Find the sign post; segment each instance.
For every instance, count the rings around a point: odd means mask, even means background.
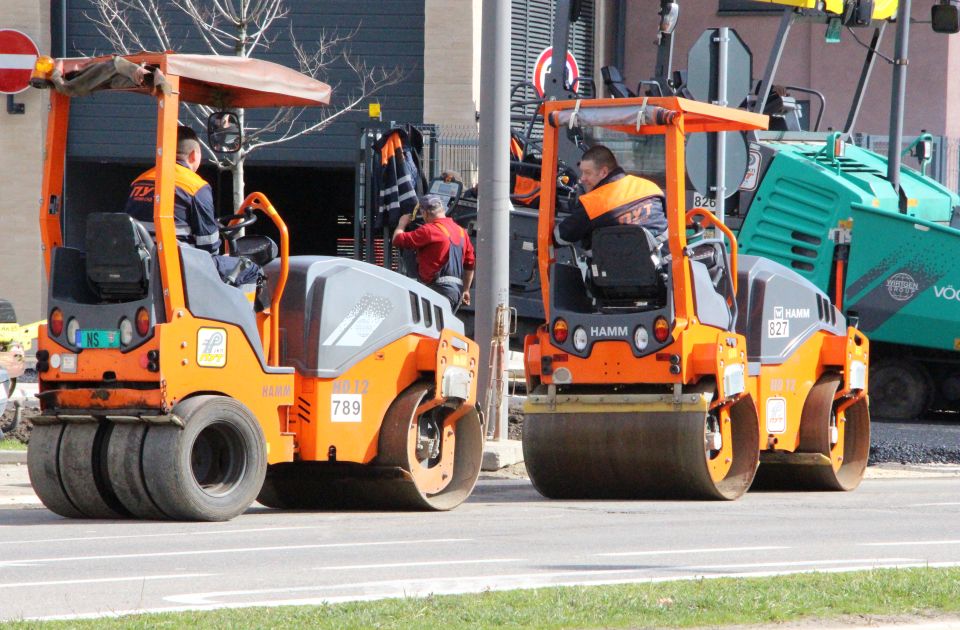
[[[37,46],[28,36],[19,31],[11,29],[0,29],[0,93],[7,94],[7,111],[11,114],[24,114],[24,104],[15,103],[13,96],[29,88],[31,73],[39,53]]]

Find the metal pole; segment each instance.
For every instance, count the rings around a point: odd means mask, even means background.
[[[891,113],[889,133],[888,156],[888,172],[887,177],[896,192],[900,194],[900,184],[901,148],[903,132],[903,114],[907,74],[909,34],[909,23],[911,12],[911,0],[901,0],[898,8],[896,41],[893,72]]]
[[[486,400],[490,385],[491,345],[498,306],[509,306],[509,220],[512,207],[509,198],[509,96],[511,17],[511,0],[483,0],[482,19],[480,119],[477,280],[475,320],[476,339],[480,347],[480,360],[478,400]],[[502,391],[493,397],[501,403],[487,421],[496,424],[500,440],[507,439],[507,396]],[[563,66],[563,58],[558,58],[554,49],[554,63]],[[506,384],[506,375],[501,373],[500,385]],[[497,367],[505,371],[506,365]]]
[[[759,97],[754,112],[757,113],[763,113],[768,98],[771,85],[776,74],[793,21],[794,15],[794,9],[785,9],[782,17],[774,45],[773,52],[769,58],[760,87]]]
[[[715,134],[716,142],[716,189],[714,214],[723,223],[725,216],[725,200],[726,196],[725,177],[725,168],[726,150],[725,144],[726,132],[719,132]],[[717,104],[723,107],[727,106],[728,59],[729,27],[720,27],[718,31],[718,45]]]
[[[860,78],[855,95],[850,108],[847,121],[844,128],[845,135],[851,135],[854,131],[866,91],[875,63],[877,57],[876,52],[879,48],[880,43],[886,26],[886,22],[881,22],[880,26],[875,29],[866,58],[865,58]]]

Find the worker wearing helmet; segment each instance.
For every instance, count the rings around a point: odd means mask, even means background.
[[[219,228],[215,216],[211,186],[196,172],[202,162],[202,148],[196,134],[190,127],[180,125],[177,131],[177,149],[175,175],[174,217],[177,239],[211,253],[220,276],[225,282],[237,286],[257,284],[261,275],[259,266],[245,258],[218,255],[221,243]],[[133,181],[124,211],[145,226],[151,235],[155,235],[154,216],[155,172],[155,167],[143,173]]]
[[[572,213],[555,227],[554,240],[559,245],[568,245],[581,241],[584,249],[589,252],[591,245],[590,236],[596,228],[626,224],[640,225],[650,231],[655,237],[665,232],[668,226],[664,209],[665,194],[656,184],[646,179],[626,174],[618,164],[612,152],[604,145],[595,145],[584,153],[580,163],[580,183],[585,191],[578,199]]]
[[[419,208],[424,217],[425,224],[410,232],[403,231],[413,218],[409,213],[400,217],[398,225],[393,234],[392,241],[395,247],[417,250],[418,275],[421,282],[448,298],[455,313],[461,303],[469,305],[471,300],[470,291],[474,274],[475,262],[474,248],[466,231],[447,216],[443,200],[439,196],[428,194],[419,198]]]

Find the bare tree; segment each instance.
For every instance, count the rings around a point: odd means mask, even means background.
[[[191,25],[211,54],[250,57],[269,49],[279,35],[282,21],[288,17],[289,9],[284,0],[91,0],[96,12],[88,16],[117,53],[125,54],[153,50],[178,50],[168,25],[173,14],[187,15]],[[351,53],[349,45],[359,28],[347,33],[323,31],[314,46],[308,47],[297,41],[292,24],[288,28],[294,58],[301,72],[325,81],[333,64],[342,63],[352,75],[344,93],[340,93],[340,85],[333,85],[335,101],[328,108],[279,108],[271,119],[256,129],[246,127],[243,109],[236,110],[243,131],[243,144],[237,154],[219,155],[204,146],[212,160],[222,169],[231,171],[233,182],[233,208],[238,208],[244,197],[244,161],[257,149],[286,142],[301,136],[320,132],[349,112],[358,110],[367,99],[384,88],[402,81],[406,73],[402,68],[371,67]],[[194,122],[204,127],[212,109],[192,104],[187,109]]]

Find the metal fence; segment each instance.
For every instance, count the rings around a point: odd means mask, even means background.
[[[952,191],[956,192],[960,191],[960,138],[953,138],[942,136],[933,136],[933,146],[932,159],[925,173]],[[888,136],[882,135],[854,134],[854,144],[883,156],[887,156],[889,144]],[[903,164],[912,168],[919,170],[919,165],[916,159],[908,155],[903,157]],[[903,138],[902,150],[904,150],[915,140],[916,136]]]
[[[478,178],[479,133],[476,125],[445,125],[425,124],[417,127],[424,133],[424,146],[423,163],[426,176],[428,180],[438,176],[445,171],[456,171],[467,189],[477,184]]]

